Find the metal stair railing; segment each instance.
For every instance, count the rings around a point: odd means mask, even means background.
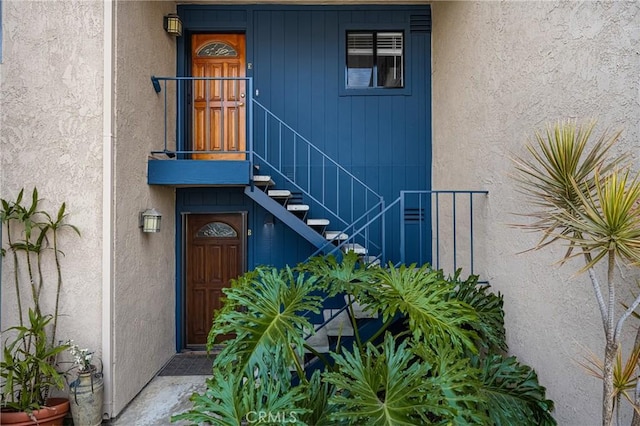
[[[251,102],[254,106],[254,131],[253,156],[315,203],[340,221],[340,226],[348,227],[365,216],[373,208],[378,208],[383,205],[383,198],[367,185],[278,117],[252,96]]]
[[[400,258],[402,263],[413,262],[421,264],[428,262],[436,269],[442,269],[449,273],[453,273],[460,268],[470,274],[475,274],[476,246],[477,235],[475,227],[479,212],[474,208],[479,200],[485,199],[489,191],[479,190],[438,190],[422,191],[406,190],[401,192],[400,199],[401,218],[400,241]],[[414,239],[412,246],[418,246],[418,251],[410,258],[407,249],[410,237]],[[467,253],[467,257],[459,255],[461,252]],[[427,225],[432,230],[426,233]],[[430,250],[425,250],[426,245],[430,246]],[[430,208],[429,214],[425,211]]]

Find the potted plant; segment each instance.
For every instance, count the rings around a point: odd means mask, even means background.
[[[57,355],[67,349],[68,345],[56,340],[56,334],[62,279],[60,259],[61,252],[58,247],[58,233],[67,227],[79,234],[77,228],[64,222],[66,218],[64,202],[55,216],[38,209],[39,202],[37,189],[33,188],[30,205],[23,205],[24,190],[20,191],[15,201],[1,199],[0,220],[5,229],[7,245],[0,253],[3,261],[7,260],[13,272],[18,324],[3,331],[4,341],[3,355],[0,364],[0,424],[18,424],[23,425],[36,424],[41,426],[60,425],[69,408],[69,401],[65,398],[49,398],[52,388],[62,389],[64,385],[63,375],[56,369]],[[54,291],[55,299],[53,313],[43,313],[41,305],[41,296],[52,294],[44,285],[52,275],[48,269],[49,265],[54,265]]]
[[[101,424],[102,420],[103,392],[104,387],[102,373],[92,362],[94,353],[86,349],[81,349],[71,341],[69,341],[69,346],[77,376],[74,381],[70,383],[70,404],[73,420],[75,425],[97,426]]]

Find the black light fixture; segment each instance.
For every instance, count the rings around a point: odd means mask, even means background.
[[[144,211],[140,213],[140,227],[144,233],[155,233],[160,232],[160,228],[161,220],[162,216],[160,212],[153,208]]]
[[[178,37],[182,35],[182,22],[179,16],[172,13],[164,16],[163,25],[165,31],[169,34]]]
[[[275,223],[275,219],[273,215],[274,214],[268,213],[265,214],[263,225],[269,227],[273,227]]]

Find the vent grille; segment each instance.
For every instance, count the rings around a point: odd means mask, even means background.
[[[414,222],[423,222],[425,219],[425,212],[423,208],[405,208],[404,215],[405,221],[409,223]]]
[[[413,33],[431,33],[431,17],[430,13],[420,14],[415,14],[410,16],[410,31]]]

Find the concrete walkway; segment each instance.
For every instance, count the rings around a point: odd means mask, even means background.
[[[205,388],[205,381],[209,376],[199,375],[197,376],[156,376],[151,381],[136,397],[119,416],[105,424],[116,426],[154,426],[187,425],[188,422],[170,423],[170,416],[187,411],[193,407],[189,399],[194,392],[203,392]]]

